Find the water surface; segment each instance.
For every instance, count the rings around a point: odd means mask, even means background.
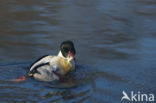
[[[78,0],[15,0],[16,1],[9,0],[1,0],[0,9],[0,102],[5,103],[62,103],[120,103],[123,90],[130,94],[132,90],[136,92],[139,91],[142,93],[152,93],[156,95],[156,45],[156,1],[154,0]],[[78,64],[76,72],[70,75],[68,80],[64,82],[52,83],[46,83],[37,81],[33,79],[29,78],[24,82],[18,83],[13,83],[8,80],[24,75],[27,72],[31,63],[41,56],[48,54],[56,55],[58,54],[60,43],[65,40],[72,40],[75,44],[77,52],[77,62]]]

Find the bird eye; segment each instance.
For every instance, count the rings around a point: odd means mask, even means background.
[[[69,51],[69,48],[64,48],[64,51],[67,52]]]

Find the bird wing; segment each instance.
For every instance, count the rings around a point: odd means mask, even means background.
[[[30,70],[31,71],[36,68],[40,66],[42,66],[49,63],[50,61],[53,57],[54,56],[49,55],[45,55],[47,56],[44,56],[40,58],[31,65]]]

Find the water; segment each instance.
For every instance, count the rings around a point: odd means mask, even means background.
[[[156,7],[156,0],[78,0],[41,0],[43,1],[35,0],[1,0],[0,7],[0,103],[7,103],[63,103],[120,103],[123,90],[129,93],[132,91],[144,93],[152,93],[156,95],[156,51]],[[64,82],[51,83],[39,82],[29,77],[25,82],[15,83],[10,82],[10,79],[24,75],[28,70],[31,63],[41,56],[48,54],[56,55],[58,52],[60,43],[65,40],[73,40],[75,44],[77,52],[77,71],[69,76],[70,79]],[[125,99],[124,102],[128,102]]]

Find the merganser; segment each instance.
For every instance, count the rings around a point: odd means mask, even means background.
[[[60,50],[57,56],[47,55],[39,59],[34,63],[31,65],[30,70],[28,73],[28,76],[31,76],[35,78],[36,79],[43,81],[49,81],[58,80],[62,80],[64,76],[65,75],[71,70],[75,70],[75,62],[74,57],[76,53],[73,42],[71,41],[66,41],[62,42],[60,46]]]
[[[59,80],[63,80],[63,78],[69,71],[74,70],[75,70],[75,59],[74,57],[76,53],[73,42],[71,41],[65,41],[63,42],[62,42],[60,46],[60,50],[57,56],[47,55],[42,57],[35,62],[30,66],[30,69],[27,75],[27,76],[32,77],[38,80],[43,81],[50,81]],[[26,78],[26,76],[22,76],[22,77],[16,79],[12,79],[12,81],[21,82],[19,81],[24,81]]]

